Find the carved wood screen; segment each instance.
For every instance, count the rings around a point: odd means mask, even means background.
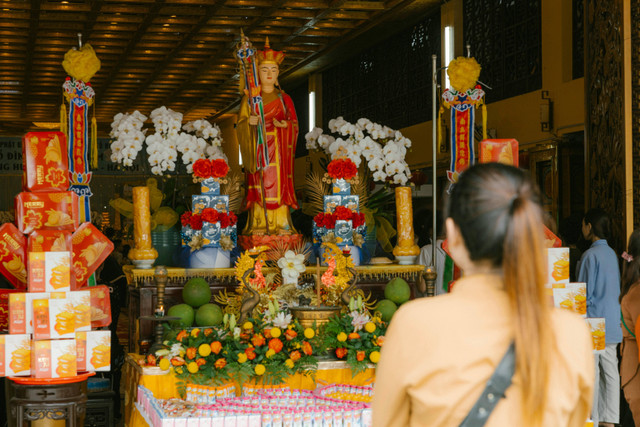
[[[584,0],[572,0],[572,75],[573,79],[584,77]]]
[[[375,122],[397,129],[431,120],[431,55],[436,54],[440,59],[440,10],[415,25],[364,51],[352,58],[323,72],[322,78],[323,92],[323,118],[325,130],[329,120],[341,115],[348,121],[354,122],[361,118],[367,118]]]
[[[609,243],[619,254],[625,246],[625,203],[624,130],[623,39],[622,35],[623,11],[622,0],[585,0],[585,60],[586,140],[587,184],[588,207],[601,207],[610,215],[613,235]]]
[[[634,213],[633,224],[634,229],[640,228],[640,168],[636,167],[640,164],[640,38],[640,0],[631,0],[631,55],[632,67],[631,71],[632,91],[632,139],[634,142],[632,146],[632,160],[634,167],[632,168],[633,190],[633,209]]]
[[[514,1],[492,0],[463,0],[464,45],[470,45],[471,53],[482,66],[480,80],[493,89],[487,91],[486,102],[493,102],[541,89],[542,85],[541,22],[541,0],[520,0]]]

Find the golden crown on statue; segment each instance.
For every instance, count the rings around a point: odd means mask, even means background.
[[[270,48],[268,37],[267,36],[265,43],[264,50],[257,52],[258,64],[272,63],[275,64],[280,65],[284,59],[285,54],[281,51],[276,51]]]

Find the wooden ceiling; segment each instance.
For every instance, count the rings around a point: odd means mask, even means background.
[[[364,0],[356,1],[334,0],[169,0],[165,1],[139,0],[18,0],[0,1],[0,135],[20,135],[34,127],[33,122],[57,122],[62,95],[62,85],[66,76],[61,64],[64,55],[69,49],[78,45],[78,33],[82,33],[82,43],[91,43],[102,63],[101,69],[90,81],[96,92],[96,116],[101,131],[106,133],[114,114],[138,110],[145,114],[163,105],[185,114],[184,122],[205,117],[215,121],[232,112],[238,103],[238,68],[234,53],[241,29],[259,49],[268,35],[272,48],[285,51],[286,57],[281,67],[281,81],[285,86],[338,60],[353,51],[438,7],[441,0]]]

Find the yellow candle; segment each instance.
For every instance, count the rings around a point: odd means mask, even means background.
[[[415,244],[414,239],[412,201],[412,189],[408,186],[400,186],[395,188],[397,220],[397,245],[393,250],[393,256],[417,256],[420,251],[419,247]]]
[[[320,267],[320,263],[319,259],[316,260],[317,264],[317,274],[316,279],[317,287],[316,285],[317,291],[317,300],[318,298],[317,304],[318,306],[322,305],[321,302],[321,280]]]
[[[148,260],[157,258],[157,251],[152,247],[151,234],[150,195],[149,188],[146,186],[133,187],[134,226],[134,243],[135,247],[129,252],[129,258],[136,260]]]

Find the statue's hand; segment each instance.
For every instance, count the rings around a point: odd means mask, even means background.
[[[250,115],[248,120],[249,124],[255,126],[257,125],[259,121],[259,117],[256,115]]]
[[[273,119],[273,123],[275,127],[282,128],[283,128],[287,127],[287,123],[286,120],[278,121],[277,119]]]

